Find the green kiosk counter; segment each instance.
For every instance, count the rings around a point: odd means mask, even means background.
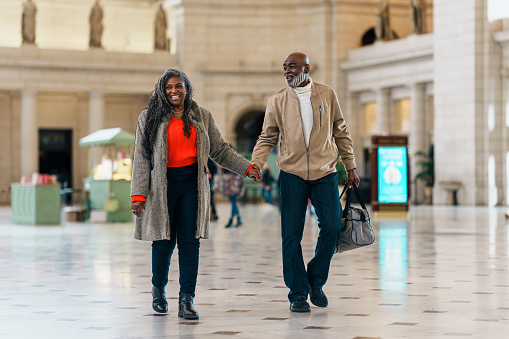
[[[111,184],[111,192],[113,196],[118,202],[118,209],[115,211],[106,211],[106,222],[130,222],[134,219],[131,210],[130,190],[131,180],[95,180],[91,178],[86,178],[84,181],[85,192],[87,192],[89,196],[90,210],[105,210],[105,203],[110,192],[110,182]]]
[[[16,183],[11,183],[11,190],[12,222],[16,224],[34,225],[51,224],[60,224],[61,220],[61,204],[60,185],[51,185],[53,184],[40,185]]]

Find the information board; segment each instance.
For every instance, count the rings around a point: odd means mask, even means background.
[[[392,146],[380,146],[378,149],[378,200],[379,203],[407,203],[408,195],[407,151],[406,147]]]

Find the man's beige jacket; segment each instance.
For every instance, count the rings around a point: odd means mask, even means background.
[[[354,169],[356,166],[353,151],[353,145],[351,137],[341,111],[337,97],[333,89],[320,83],[312,82],[311,102],[313,111],[313,125],[310,138],[309,147],[306,147],[298,97],[292,88],[288,87],[274,94],[268,101],[264,119],[263,130],[253,150],[252,163],[262,168],[274,146],[279,142],[277,163],[279,168],[285,172],[296,175],[305,180],[316,180],[336,171],[336,166],[339,154],[346,170]]]

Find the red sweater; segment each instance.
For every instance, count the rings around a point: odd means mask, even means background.
[[[195,127],[191,125],[191,134],[189,140],[183,133],[183,120],[179,120],[173,117],[170,122],[167,131],[167,141],[168,145],[167,150],[167,167],[182,167],[194,164],[197,160],[197,139]]]

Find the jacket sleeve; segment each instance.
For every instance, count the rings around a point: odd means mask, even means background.
[[[338,150],[342,161],[344,165],[346,170],[350,170],[356,168],[355,159],[353,151],[353,143],[347,126],[342,113],[337,97],[335,92],[331,89],[331,107],[333,119],[333,129],[332,133]]]
[[[243,177],[251,163],[239,154],[224,141],[215,123],[211,113],[204,109],[202,109],[208,116],[209,121],[208,126],[208,132],[210,144],[210,156],[217,164],[230,170]]]
[[[252,159],[252,163],[256,165],[261,170],[266,162],[273,148],[276,146],[279,139],[279,135],[280,133],[278,124],[276,118],[276,111],[273,102],[272,97],[268,102],[263,124],[262,131],[253,150]]]
[[[136,130],[133,166],[132,170],[131,191],[131,196],[142,196],[147,197],[149,192],[150,184],[151,164],[151,160],[144,157],[142,151],[142,141],[145,127],[146,117],[146,111],[144,111],[140,114],[137,125]]]

